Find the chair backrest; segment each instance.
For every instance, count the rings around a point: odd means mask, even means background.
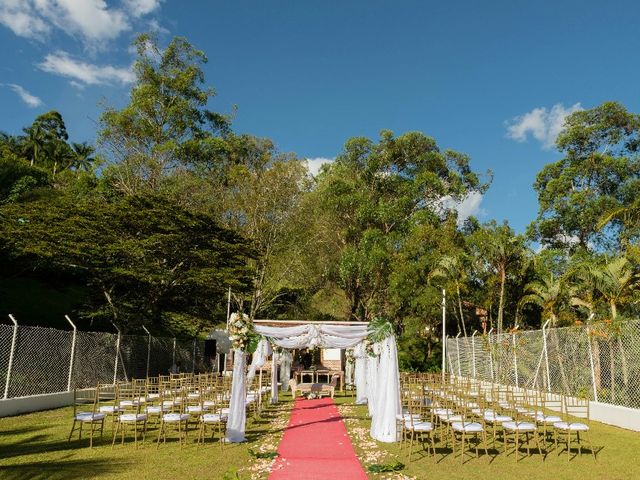
[[[330,386],[335,387],[337,386],[337,382],[340,377],[339,375],[332,375],[331,379]]]
[[[289,386],[292,391],[296,389],[297,387],[297,382],[295,378],[293,378],[289,380]]]
[[[564,403],[565,407],[564,412],[569,417],[576,417],[586,421],[588,423],[590,420],[590,401],[587,399],[578,398],[576,397],[564,396]]]
[[[74,400],[73,404],[74,410],[74,418],[77,414],[80,408],[83,412],[89,412],[94,413],[96,412],[99,394],[99,387],[95,387],[97,388],[74,389]]]

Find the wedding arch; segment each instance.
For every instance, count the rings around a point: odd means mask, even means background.
[[[398,361],[396,343],[392,328],[383,326],[373,333],[370,323],[361,322],[304,322],[269,321],[267,325],[260,321],[252,325],[247,325],[247,316],[233,314],[230,320],[231,339],[234,344],[234,361],[231,394],[226,437],[228,442],[245,442],[247,384],[255,375],[256,370],[262,367],[269,356],[273,354],[271,382],[272,403],[278,402],[277,373],[277,357],[279,353],[273,351],[271,344],[285,350],[317,347],[326,348],[354,349],[355,368],[354,377],[357,394],[356,403],[367,403],[371,420],[371,438],[384,442],[396,442],[396,417],[401,411]],[[246,367],[248,344],[248,333],[252,328],[260,337],[247,374]]]

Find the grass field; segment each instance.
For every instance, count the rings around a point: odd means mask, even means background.
[[[256,459],[252,452],[273,452],[277,447],[291,408],[291,397],[286,395],[281,403],[264,411],[261,419],[249,421],[247,429],[248,443],[227,445],[222,453],[217,443],[199,446],[193,443],[181,448],[175,440],[155,448],[156,431],[151,429],[145,445],[136,450],[130,438],[124,446],[117,444],[112,450],[106,430],[104,442],[89,450],[87,440],[66,442],[73,410],[66,408],[0,419],[0,479],[18,480],[29,479],[79,480],[84,479],[154,479],[258,479],[267,477],[271,459]],[[449,450],[437,446],[437,455],[433,457],[418,449],[413,455],[411,464],[396,474],[369,474],[372,479],[409,478],[435,480],[440,479],[588,479],[640,479],[640,466],[637,461],[637,454],[640,450],[640,434],[593,422],[592,431],[598,462],[587,452],[567,463],[566,456],[551,452],[543,463],[538,453],[515,464],[514,456],[507,457],[490,449],[490,457],[470,458],[461,466],[459,457],[454,458]],[[351,397],[337,397],[336,399],[359,457],[365,469],[372,464],[384,464],[399,461],[408,465],[407,459],[396,444],[385,444],[373,441],[368,435],[370,423],[366,415],[366,407],[353,405]],[[192,431],[191,442],[196,438]]]
[[[555,451],[549,453],[543,462],[541,456],[536,453],[526,459],[521,456],[517,465],[513,455],[507,456],[489,448],[489,457],[481,453],[480,458],[466,457],[464,466],[459,456],[454,458],[450,450],[436,444],[436,457],[430,456],[420,447],[415,447],[411,463],[407,460],[406,449],[402,452],[397,444],[388,444],[372,441],[368,436],[370,423],[366,415],[366,407],[351,405],[351,399],[340,399],[341,410],[361,462],[365,467],[372,463],[386,464],[399,461],[407,465],[396,478],[406,477],[426,480],[453,479],[495,480],[502,479],[550,479],[554,480],[571,479],[590,480],[594,479],[613,480],[640,479],[640,465],[637,460],[640,449],[640,433],[592,422],[592,437],[597,456],[596,462],[588,450],[567,462],[566,450],[560,457]],[[381,474],[370,478],[394,478],[393,474],[385,476]]]

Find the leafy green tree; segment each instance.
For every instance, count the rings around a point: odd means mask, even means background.
[[[640,117],[627,111],[622,105],[614,102],[607,102],[593,109],[575,112],[566,118],[564,130],[557,139],[558,149],[565,155],[562,159],[545,166],[538,175],[534,185],[537,192],[540,207],[537,219],[529,226],[529,234],[544,245],[573,249],[578,248],[587,249],[613,247],[620,239],[620,230],[625,227],[616,214],[609,216],[603,228],[598,228],[604,212],[614,212],[627,205],[635,204],[640,194],[640,158],[637,151],[640,146]]]
[[[230,285],[237,291],[246,290],[251,280],[247,262],[254,253],[245,240],[235,232],[219,227],[211,216],[191,213],[158,197],[129,197],[117,202],[107,202],[100,198],[80,200],[63,196],[50,195],[34,201],[5,206],[0,219],[0,247],[13,259],[45,273],[49,271],[61,272],[84,279],[95,293],[86,315],[100,319],[108,318],[128,328],[134,328],[141,323],[147,323],[158,329],[188,329],[198,331],[216,319],[225,320],[225,291]]]
[[[462,199],[472,191],[483,191],[486,186],[481,184],[477,175],[470,170],[468,156],[450,150],[442,151],[433,139],[415,131],[396,137],[390,131],[383,131],[377,144],[366,138],[354,138],[347,141],[343,150],[332,166],[318,176],[317,197],[325,215],[332,218],[325,223],[332,229],[325,234],[337,239],[338,253],[334,275],[335,280],[344,290],[349,303],[348,318],[359,320],[369,319],[379,311],[387,308],[387,295],[393,256],[399,252],[411,227],[417,223],[437,219],[442,215],[442,198]]]
[[[465,317],[462,302],[461,287],[466,280],[467,274],[467,270],[462,255],[454,256],[446,255],[441,257],[435,269],[430,274],[430,278],[441,278],[453,283],[457,296],[459,319],[459,331],[461,330],[466,338],[467,332],[465,322]]]
[[[194,48],[187,40],[176,36],[164,50],[159,47],[155,38],[147,34],[142,34],[133,42],[138,52],[134,67],[136,81],[130,93],[129,103],[123,109],[107,108],[101,116],[100,144],[108,151],[108,158],[113,164],[109,174],[119,190],[125,193],[134,194],[142,188],[158,189],[162,180],[182,166],[212,161],[220,150],[225,151],[225,142],[219,137],[230,132],[228,117],[206,109],[207,104],[214,94],[213,89],[204,87],[204,76],[202,65],[208,60],[203,52]]]

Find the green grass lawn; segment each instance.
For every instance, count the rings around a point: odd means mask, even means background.
[[[72,421],[72,408],[65,408],[0,419],[0,479],[18,480],[33,479],[61,480],[88,479],[121,479],[152,480],[264,478],[272,460],[258,460],[249,451],[275,451],[288,417],[291,406],[290,396],[285,396],[279,405],[267,408],[259,419],[249,419],[247,427],[248,443],[225,445],[223,452],[216,441],[200,447],[195,444],[196,432],[191,430],[189,444],[181,448],[174,437],[156,449],[157,429],[149,429],[145,445],[135,450],[132,437],[126,438],[124,446],[117,443],[112,449],[110,428],[106,423],[104,439],[92,449],[88,449],[88,439],[67,441]]]
[[[66,408],[0,419],[0,479],[20,480],[27,479],[137,479],[260,479],[268,476],[271,459],[257,459],[250,451],[275,452],[287,421],[292,404],[290,396],[286,394],[279,405],[267,408],[259,419],[249,420],[247,430],[248,443],[227,445],[222,453],[217,442],[198,447],[193,443],[196,433],[192,431],[190,444],[181,448],[175,440],[156,448],[155,441],[157,431],[151,428],[145,445],[136,450],[130,437],[123,447],[118,444],[112,449],[107,428],[104,440],[92,449],[88,449],[88,440],[66,442],[73,410]],[[469,458],[464,465],[447,450],[437,446],[437,455],[433,458],[417,448],[412,463],[396,474],[370,474],[371,479],[404,478],[429,479],[506,479],[511,478],[534,479],[640,479],[640,467],[636,459],[640,450],[640,434],[593,422],[592,431],[598,462],[587,452],[567,463],[566,456],[551,452],[543,463],[538,454],[516,463],[513,456],[507,457],[490,450],[490,457]],[[357,453],[363,466],[400,461],[407,464],[407,459],[396,444],[386,444],[373,441],[368,435],[370,423],[366,415],[366,407],[353,405],[351,397],[336,396],[336,402],[341,410]]]
[[[434,480],[443,479],[493,479],[554,479],[604,479],[609,480],[640,479],[640,464],[637,459],[640,455],[640,432],[633,432],[595,422],[591,423],[594,448],[597,452],[597,463],[588,450],[567,463],[566,451],[563,455],[558,456],[556,451],[550,452],[543,463],[540,455],[534,454],[529,458],[521,458],[517,465],[513,454],[508,457],[489,448],[490,457],[481,454],[480,458],[467,457],[463,466],[459,456],[453,459],[452,453],[436,443],[436,457],[430,456],[419,447],[414,449],[411,465],[406,458],[407,449],[402,454],[397,444],[388,444],[372,441],[368,436],[369,423],[365,406],[353,406],[351,399],[337,399],[358,455],[365,469],[369,464],[378,463],[386,464],[398,461],[406,464],[400,475],[378,474],[370,474],[370,478],[410,478]]]

